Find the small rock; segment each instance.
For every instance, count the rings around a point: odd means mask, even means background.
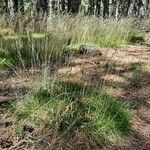
[[[150,106],[150,100],[149,100],[147,102]]]
[[[81,45],[78,52],[80,54],[96,54],[94,53],[101,55],[102,55],[102,54],[99,49],[98,47],[91,45]]]

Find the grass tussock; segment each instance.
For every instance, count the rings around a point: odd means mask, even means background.
[[[114,20],[102,20],[99,18],[91,17],[87,17],[80,15],[73,17],[66,15],[60,16],[55,16],[51,18],[29,18],[32,16],[23,16],[25,17],[18,16],[12,19],[1,17],[0,22],[1,22],[0,31],[0,58],[5,59],[13,64],[13,65],[29,67],[34,66],[39,66],[42,64],[47,64],[51,61],[56,61],[60,60],[62,55],[63,55],[64,51],[69,50],[77,49],[81,46],[79,45],[87,43],[100,47],[117,47],[122,45],[127,44],[131,41],[135,41],[138,37],[142,38],[142,35],[136,30],[134,30],[132,23],[132,19],[123,19],[118,21]]]
[[[96,90],[91,90],[91,87],[80,84],[67,81],[50,80],[50,81],[46,83],[40,82],[36,88],[31,92],[22,100],[16,103],[13,110],[13,117],[16,123],[16,129],[22,132],[25,125],[31,125],[35,128],[37,133],[46,132],[56,133],[62,137],[71,135],[76,131],[86,131],[90,137],[94,139],[94,141],[100,143],[106,141],[104,140],[114,142],[119,138],[128,134],[130,129],[130,118],[127,109],[119,103],[112,97],[105,94],[100,93]]]
[[[137,88],[141,86],[142,76],[143,64],[141,63],[136,63],[132,64],[132,70],[133,70],[128,77],[126,75],[127,80],[131,81],[130,82],[131,87],[133,87]]]

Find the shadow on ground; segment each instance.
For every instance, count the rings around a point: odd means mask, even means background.
[[[63,76],[68,79],[83,82],[83,81],[91,85],[95,86],[104,92],[113,96],[127,105],[131,110],[133,117],[133,131],[129,139],[127,139],[116,145],[110,148],[110,149],[115,149],[122,150],[120,149],[129,150],[138,150],[136,149],[149,150],[150,148],[150,66],[146,65],[145,66],[145,62],[149,61],[150,57],[150,51],[149,47],[141,46],[131,46],[127,47],[124,47],[115,51],[113,50],[107,51],[106,56],[108,57],[102,58],[97,58],[99,57],[94,58],[90,56],[85,56],[87,57],[82,56],[81,58],[74,58],[70,60],[71,62],[69,66],[65,68],[58,69],[57,74]],[[105,149],[109,149],[108,147]]]
[[[133,116],[133,130],[129,138],[123,140],[116,144],[105,147],[102,149],[127,150],[150,150],[150,66],[145,66],[145,62],[150,59],[150,52],[149,47],[139,46],[130,46],[128,47],[124,47],[120,49],[114,50],[108,50],[106,53],[106,57],[90,56],[81,56],[77,58],[70,58],[67,66],[63,68],[59,68],[56,71],[56,75],[60,78],[71,81],[83,82],[91,85],[91,87],[99,89],[108,94],[115,97],[120,101],[126,104],[130,109]],[[77,139],[73,139],[69,142],[74,143],[70,149],[85,149],[85,144],[87,149],[91,149],[90,145],[86,145],[89,139],[86,139],[83,132],[82,135],[78,135],[82,133],[76,133],[78,138],[81,138],[81,143],[76,144],[78,140]],[[0,93],[2,96],[9,95],[6,93],[13,93],[19,90],[18,94],[26,91],[29,83],[24,86],[19,86],[21,88],[5,86],[8,88],[0,88]],[[66,146],[66,144],[70,144],[63,141],[59,143],[63,144],[61,147]],[[4,86],[0,82],[0,86]],[[18,82],[22,84],[22,81]]]

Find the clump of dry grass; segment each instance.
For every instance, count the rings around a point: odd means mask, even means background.
[[[123,19],[118,21],[114,20],[100,20],[100,18],[90,17],[79,15],[73,17],[68,15],[64,15],[56,16],[50,18],[38,17],[40,18],[32,17],[29,15],[24,16],[16,16],[15,18],[11,18],[1,17],[0,34],[0,49],[1,59],[5,59],[15,65],[27,67],[26,66],[32,67],[30,66],[39,66],[42,64],[47,64],[51,61],[59,61],[63,55],[64,51],[69,50],[78,49],[81,44],[86,43],[92,44],[101,47],[117,47],[128,43],[133,36],[136,37],[136,35],[140,33],[132,29],[132,19]]]

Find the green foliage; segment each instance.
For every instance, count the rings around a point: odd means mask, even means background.
[[[125,109],[117,102],[113,98],[109,96],[104,94],[102,94],[95,96],[91,97],[86,101],[85,101],[88,107],[88,111],[90,116],[92,117],[90,121],[90,122],[87,123],[88,126],[91,131],[90,132],[96,137],[97,141],[102,139],[100,138],[103,137],[107,140],[114,141],[119,137],[123,135],[126,135],[129,131],[130,124],[129,119],[129,117]]]
[[[118,21],[114,20],[100,20],[100,18],[91,17],[87,17],[80,15],[74,16],[74,17],[67,15],[54,16],[54,18],[47,19],[47,22],[42,21],[36,22],[37,30],[34,25],[29,23],[31,22],[25,24],[26,19],[30,16],[27,15],[24,20],[23,16],[19,21],[20,21],[16,32],[16,28],[17,27],[13,28],[16,24],[10,21],[6,28],[0,28],[0,51],[1,59],[5,59],[10,61],[14,66],[23,66],[32,67],[39,66],[42,64],[46,64],[52,61],[56,61],[60,60],[65,50],[75,50],[79,48],[81,44],[85,44],[87,43],[101,47],[118,47],[122,45],[127,44],[131,41],[135,40],[135,37],[141,37],[142,39],[142,34],[138,30],[134,30],[132,26],[132,19],[123,19]],[[2,24],[6,24],[5,20],[1,20],[1,22],[5,22]],[[34,17],[33,22],[37,20]],[[24,30],[24,25],[26,27]],[[11,27],[9,24],[12,24]]]
[[[125,77],[130,81],[130,85],[134,87],[140,87],[141,85],[142,75],[141,77],[142,73],[141,75],[142,71],[143,67],[142,68],[142,63],[135,63],[133,64],[132,65],[132,70],[134,71],[132,71],[130,76],[129,77]]]
[[[124,107],[113,98],[105,94],[100,93],[95,90],[90,90],[93,89],[89,86],[87,86],[80,84],[75,83],[68,81],[55,81],[51,80],[46,83],[40,82],[40,84],[37,84],[35,89],[21,101],[17,102],[15,106],[15,110],[13,116],[16,120],[17,124],[20,126],[27,124],[31,124],[35,126],[39,131],[47,130],[50,132],[56,132],[62,136],[65,135],[69,135],[77,129],[79,130],[82,129],[86,130],[96,141],[103,139],[108,140],[112,142],[116,140],[120,137],[127,134],[130,128],[130,121],[129,117],[128,112]]]
[[[144,34],[140,31],[136,29],[132,29],[134,30],[131,30],[129,41],[132,43],[143,43],[144,41]]]
[[[146,60],[144,63],[144,66],[149,67],[150,67],[150,60]]]
[[[4,36],[0,39],[1,41],[1,51],[0,49],[1,58],[4,59],[10,60],[10,63],[11,61],[13,65],[22,66],[39,66],[44,63],[47,63],[49,59],[50,60],[58,60],[58,59],[63,51],[64,44],[64,40],[59,38],[54,35],[49,33],[49,34],[34,33],[28,36],[26,35],[10,35]]]
[[[3,69],[7,68],[8,67],[12,66],[11,62],[8,60],[4,58],[5,59],[1,59],[0,57],[0,70]]]
[[[138,87],[140,86],[141,82],[141,69],[140,68],[136,68],[138,69],[134,70],[133,74],[130,80],[130,82],[131,86]]]

